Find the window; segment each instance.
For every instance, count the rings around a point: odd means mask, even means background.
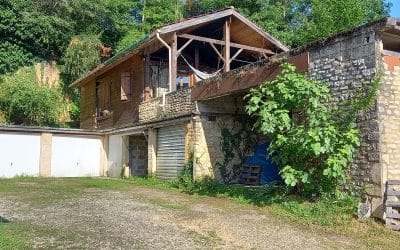
[[[194,78],[192,74],[178,74],[176,80],[176,88],[177,90],[182,89],[193,86],[194,81],[193,77]]]
[[[127,101],[132,99],[132,74],[129,72],[124,72],[122,73],[121,74],[121,101]]]

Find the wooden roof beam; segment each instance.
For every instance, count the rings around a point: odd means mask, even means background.
[[[225,41],[209,38],[199,36],[188,34],[182,34],[178,35],[179,38],[192,39],[198,41],[216,44],[225,46]],[[272,55],[276,54],[272,51],[268,49],[259,48],[246,45],[244,45],[230,42],[230,46],[233,47],[240,49],[251,51],[262,53],[264,53],[268,55]]]

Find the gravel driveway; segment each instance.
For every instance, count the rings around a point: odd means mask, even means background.
[[[117,190],[93,187],[78,187],[69,192],[64,192],[60,189],[49,188],[46,192],[33,188],[38,183],[26,181],[17,184],[21,186],[18,192],[0,192],[0,214],[14,223],[18,223],[27,228],[26,233],[32,241],[30,246],[37,248],[53,249],[58,248],[83,249],[311,249],[334,248],[352,248],[351,241],[344,238],[328,237],[308,231],[298,226],[283,223],[257,207],[239,204],[224,198],[196,197],[169,190],[154,189],[149,187],[133,186]]]

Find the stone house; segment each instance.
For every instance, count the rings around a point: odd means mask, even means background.
[[[336,101],[347,99],[363,82],[368,83],[377,77],[383,82],[375,105],[366,112],[360,112],[357,116],[357,125],[361,132],[362,144],[355,160],[350,167],[354,184],[365,187],[372,202],[375,215],[382,216],[383,210],[382,202],[387,179],[400,179],[400,20],[389,18],[379,20],[290,51],[281,43],[252,23],[232,8],[225,10],[165,25],[142,41],[121,52],[71,85],[81,89],[81,128],[102,130],[106,137],[108,152],[108,175],[117,176],[123,163],[130,166],[132,175],[155,174],[162,178],[171,179],[176,177],[191,153],[194,157],[194,177],[216,176],[215,164],[223,158],[220,148],[220,123],[233,126],[236,113],[243,114],[243,97],[249,89],[275,77],[280,71],[276,58],[285,58],[297,66],[297,70],[328,84]],[[214,72],[224,71],[215,76]]]

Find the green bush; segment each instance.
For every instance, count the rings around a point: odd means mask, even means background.
[[[307,79],[305,75],[297,74],[294,66],[286,63],[281,65],[283,71],[276,79],[270,82],[266,82],[259,87],[252,89],[247,97],[248,101],[246,109],[249,114],[257,118],[255,127],[272,139],[269,149],[269,156],[274,155],[273,159],[281,168],[280,173],[286,184],[291,187],[295,187],[297,192],[304,195],[312,195],[326,193],[338,193],[339,189],[347,180],[347,166],[352,161],[355,150],[360,143],[358,135],[359,131],[355,127],[355,113],[351,119],[344,121],[338,118],[340,113],[345,111],[337,108],[333,103],[327,84],[313,80]]]
[[[62,101],[61,91],[57,89],[37,85],[36,75],[33,67],[25,67],[13,74],[6,75],[0,82],[0,108],[1,112],[4,116],[7,123],[21,125],[50,126],[60,126],[60,119],[64,105]]]
[[[195,182],[193,178],[193,166],[194,160],[193,153],[191,153],[190,152],[188,161],[183,167],[183,169],[181,173],[178,177],[176,182],[177,184],[176,186],[181,189],[182,189],[186,192],[191,193],[193,190],[195,186]]]

